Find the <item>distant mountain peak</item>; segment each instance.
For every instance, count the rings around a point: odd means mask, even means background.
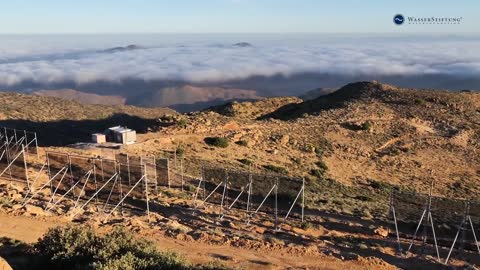
[[[132,44],[124,47],[115,47],[104,50],[103,52],[114,53],[112,52],[117,52],[130,51],[135,50],[144,49],[144,47],[137,45]]]
[[[233,44],[233,46],[240,47],[253,47],[253,45],[247,42],[241,42]]]

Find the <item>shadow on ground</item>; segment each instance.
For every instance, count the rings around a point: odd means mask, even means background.
[[[0,126],[10,128],[14,128],[18,130],[25,130],[37,133],[38,141],[39,146],[63,146],[79,142],[91,142],[91,133],[102,132],[110,127],[119,125],[128,127],[137,131],[137,133],[146,133],[149,128],[154,126],[156,122],[156,119],[147,119],[126,114],[115,114],[107,118],[96,120],[66,120],[46,122],[35,122],[27,120],[4,120],[0,121]]]

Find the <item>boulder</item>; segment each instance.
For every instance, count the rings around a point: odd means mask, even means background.
[[[282,146],[286,146],[289,143],[290,139],[289,135],[284,135],[280,138],[279,142]]]
[[[172,220],[168,222],[167,221],[166,225],[170,230],[179,232],[183,233],[187,233],[193,230],[189,227],[179,223],[178,221]]]
[[[50,216],[50,213],[49,213],[45,211],[40,207],[32,205],[26,205],[25,208],[26,212],[33,215],[38,216]]]
[[[73,192],[75,196],[75,197],[79,197],[79,196],[81,197],[85,196],[85,192],[83,189],[82,191],[82,187],[78,187],[76,186],[73,191]]]
[[[376,228],[374,231],[374,233],[383,237],[387,237],[389,233],[388,230],[383,227],[378,227],[380,228]]]

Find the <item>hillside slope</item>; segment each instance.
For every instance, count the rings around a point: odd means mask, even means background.
[[[283,168],[291,175],[302,176],[312,180],[329,178],[346,185],[361,186],[374,180],[426,192],[432,180],[436,180],[435,193],[460,197],[480,195],[479,181],[480,159],[477,154],[480,150],[479,132],[480,116],[480,95],[476,93],[463,93],[432,90],[405,89],[376,82],[361,82],[347,85],[328,95],[304,102],[294,98],[279,98],[248,102],[231,103],[189,115],[187,128],[171,127],[165,128],[156,135],[151,134],[142,146],[131,146],[131,152],[155,152],[153,145],[153,138],[163,138],[162,147],[173,149],[179,145],[186,149],[186,156],[209,161],[236,168],[248,169],[247,163],[261,170],[271,169],[271,165]],[[213,136],[225,137],[230,143],[227,148],[207,147],[203,138]]]
[[[72,89],[61,89],[57,90],[39,90],[32,93],[40,96],[44,96],[55,97],[60,98],[68,100],[73,100],[85,104],[89,104],[112,105],[122,105],[126,103],[126,98],[119,96],[106,96],[83,92]]]
[[[139,132],[146,132],[148,128],[155,124],[157,119],[166,114],[176,114],[174,110],[163,108],[143,108],[131,106],[119,105],[113,106],[84,104],[74,101],[51,97],[4,92],[0,92],[0,126],[37,131],[40,143],[48,145],[61,145],[83,141],[90,141],[90,133],[101,131],[110,126],[115,125],[124,125],[135,129]]]

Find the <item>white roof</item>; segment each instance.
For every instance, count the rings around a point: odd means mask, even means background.
[[[111,130],[111,131],[121,133],[132,132],[132,130],[125,127],[118,126],[114,126],[116,127],[112,127],[108,129]]]

